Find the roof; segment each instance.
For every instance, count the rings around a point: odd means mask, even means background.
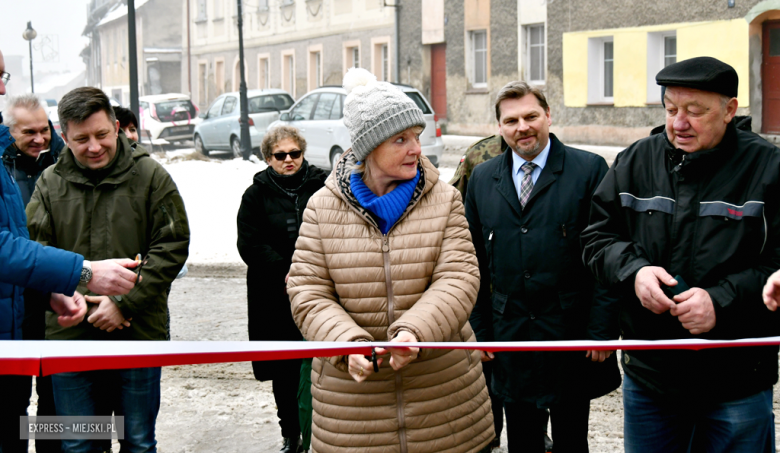
[[[113,21],[126,16],[128,9],[126,4],[120,3],[113,9],[108,12],[97,25],[98,27],[106,24]],[[135,0],[134,6],[136,10],[137,10],[149,0]]]

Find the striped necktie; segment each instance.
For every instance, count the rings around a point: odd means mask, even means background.
[[[524,175],[521,184],[519,199],[522,208],[524,209],[529,199],[533,189],[534,184],[533,183],[532,174],[533,170],[538,166],[531,162],[527,162],[520,168],[524,171]]]

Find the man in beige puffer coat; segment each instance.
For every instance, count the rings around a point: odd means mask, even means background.
[[[354,147],[344,155],[322,189],[311,198],[305,212],[290,272],[288,287],[294,319],[308,341],[389,341],[405,330],[422,342],[477,341],[467,320],[475,303],[480,282],[478,265],[459,192],[439,179],[438,171],[425,157],[418,154],[417,168],[419,179],[401,217],[383,234],[374,215],[362,206],[353,192],[349,179],[356,164],[375,148],[361,144],[365,130],[382,131],[379,140],[392,139],[409,124],[392,125],[388,118],[404,116],[388,109],[409,107],[399,89],[400,98],[382,82],[370,81],[346,97],[345,122],[350,126],[349,117],[359,106],[364,121],[350,129]],[[492,415],[478,350],[421,350],[415,359],[396,371],[385,359],[376,373],[360,368],[360,383],[347,370],[347,357],[315,358],[312,367],[313,422],[312,444],[313,452],[411,452],[480,452],[494,436]],[[366,108],[361,93],[379,89],[387,99],[378,107]]]

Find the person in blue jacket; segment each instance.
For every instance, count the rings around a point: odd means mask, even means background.
[[[91,291],[101,294],[121,295],[129,293],[135,283],[135,273],[128,269],[136,266],[135,261],[128,259],[107,260],[94,262],[85,261],[81,255],[51,247],[45,247],[29,239],[23,201],[18,187],[11,175],[3,167],[0,171],[0,340],[22,340],[22,323],[24,315],[23,295],[25,288],[32,288],[45,293],[52,293],[49,299],[51,308],[60,315],[59,320],[63,326],[75,325],[83,319],[86,309],[84,298],[75,290],[80,281],[85,282]],[[31,377],[7,375],[0,364],[0,386],[5,396],[3,407],[0,411],[0,449],[3,453],[16,452],[27,452],[27,441],[19,439],[19,417],[26,415],[31,384]],[[0,115],[0,150],[4,150],[15,142],[8,128],[3,123]],[[0,50],[0,95],[6,95],[5,84],[11,77],[5,70],[3,55]]]

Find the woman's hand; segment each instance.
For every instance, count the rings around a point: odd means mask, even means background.
[[[419,348],[413,347],[392,347],[387,349],[381,348],[376,348],[376,355],[382,355],[388,352],[391,354],[390,363],[391,367],[396,371],[402,368],[415,359],[416,359],[419,353]],[[418,341],[416,337],[410,332],[402,330],[390,342],[407,343],[417,343]]]
[[[348,372],[356,382],[362,382],[369,376],[374,373],[372,362],[360,354],[353,354],[348,356]],[[377,361],[378,366],[382,364],[383,359],[379,358]]]

